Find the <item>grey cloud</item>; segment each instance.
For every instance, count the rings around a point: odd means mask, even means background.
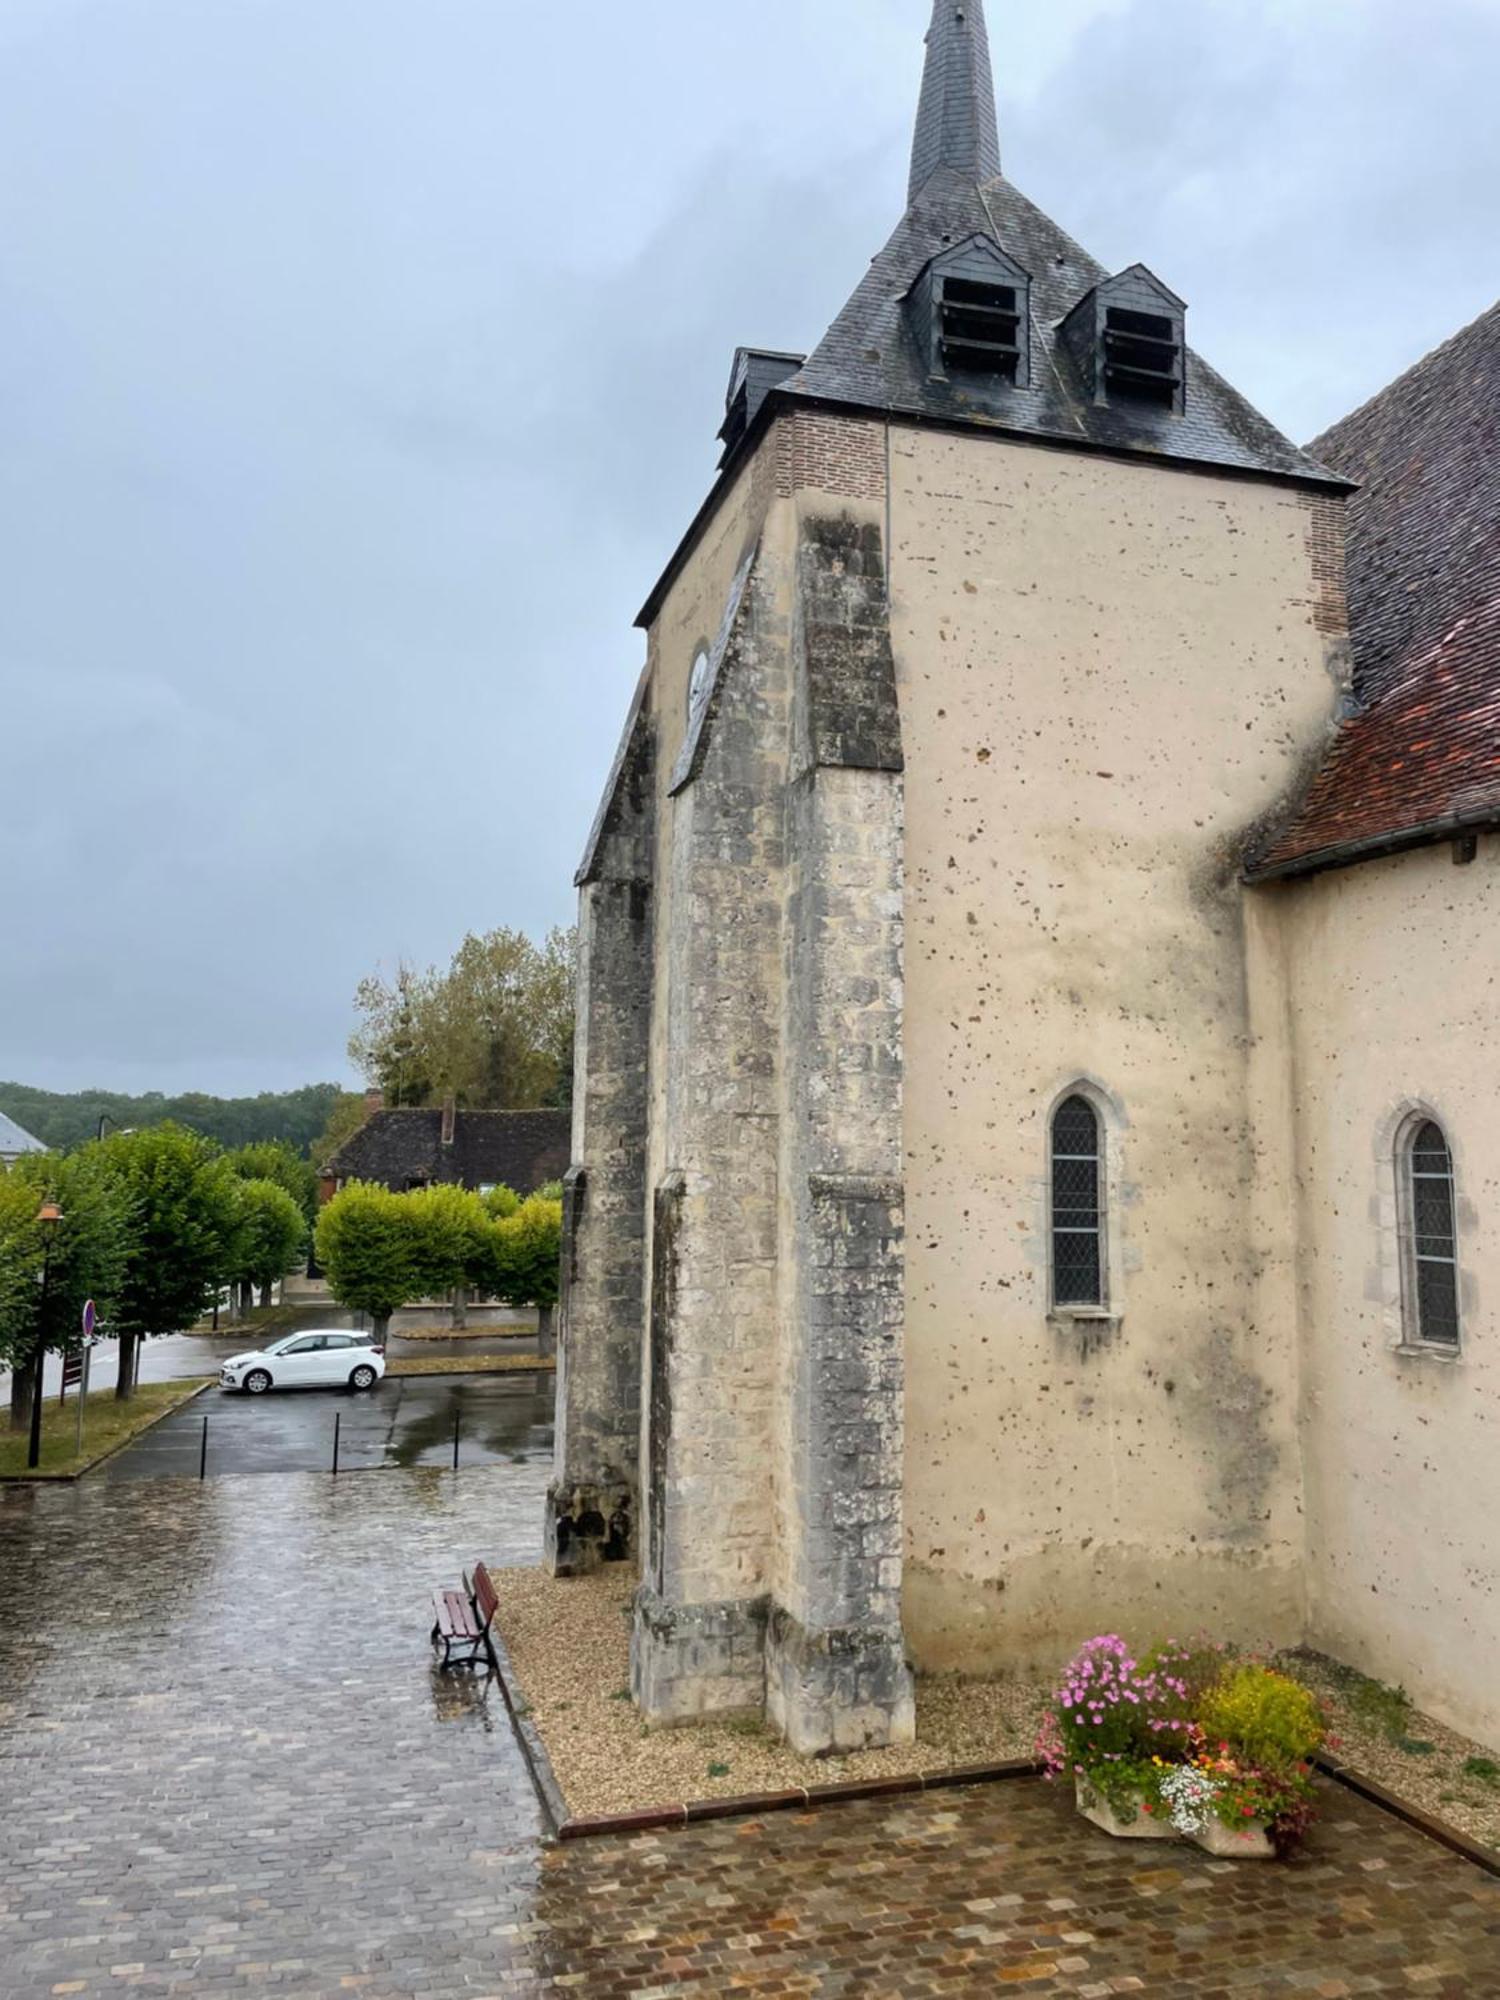
[[[377,959],[445,957],[466,928],[567,921],[571,875],[642,652],[630,620],[711,481],[720,398],[737,341],[806,348],[819,336],[898,216],[927,0],[764,0],[755,11],[661,0],[529,10],[471,0],[0,0],[0,797],[10,862],[0,877],[0,1071],[55,1085],[267,1088],[339,1072],[353,983]],[[1008,170],[1101,257],[1148,260],[1190,299],[1199,346],[1294,433],[1314,431],[1486,303],[1493,288],[1495,14],[1466,0],[1434,0],[1419,28],[1388,0],[1296,7],[1279,0],[1067,0],[1044,11],[991,0]]]

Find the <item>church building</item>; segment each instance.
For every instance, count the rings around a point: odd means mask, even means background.
[[[1100,266],[1004,176],[982,0],[936,0],[904,216],[811,356],[742,349],[733,362],[718,479],[641,613],[649,654],[580,869],[579,1017],[549,1558],[562,1575],[612,1559],[636,1567],[632,1692],[652,1721],[748,1710],[811,1752],[909,1740],[915,1672],[1049,1670],[1096,1631],[1315,1644],[1489,1741],[1500,1737],[1500,1166],[1500,312],[1493,313],[1307,451],[1286,440],[1190,347],[1191,307],[1153,270]]]

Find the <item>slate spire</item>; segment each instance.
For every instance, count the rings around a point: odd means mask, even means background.
[[[914,200],[936,169],[949,167],[982,184],[1000,176],[1001,162],[993,77],[983,0],[935,0],[932,23],[927,38],[927,54],[912,159],[909,199]]]

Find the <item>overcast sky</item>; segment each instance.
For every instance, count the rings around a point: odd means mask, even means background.
[[[900,214],[929,0],[247,0],[0,0],[0,1075],[49,1086],[253,1091],[343,1075],[353,985],[376,964],[445,960],[466,930],[570,922],[572,875],[643,651],[631,620],[711,480],[724,384],[736,342],[804,349],[817,340]],[[1142,258],[1190,302],[1192,342],[1297,440],[1310,438],[1492,302],[1500,287],[1499,0],[989,0],[1007,173],[1110,267]]]

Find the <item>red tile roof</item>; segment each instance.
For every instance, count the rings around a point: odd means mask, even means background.
[[[1252,877],[1305,872],[1433,838],[1462,826],[1500,821],[1500,311],[1499,304],[1311,446],[1311,453],[1362,484],[1348,504],[1349,599],[1358,710],[1342,727],[1293,816],[1258,851],[1247,870]]]

